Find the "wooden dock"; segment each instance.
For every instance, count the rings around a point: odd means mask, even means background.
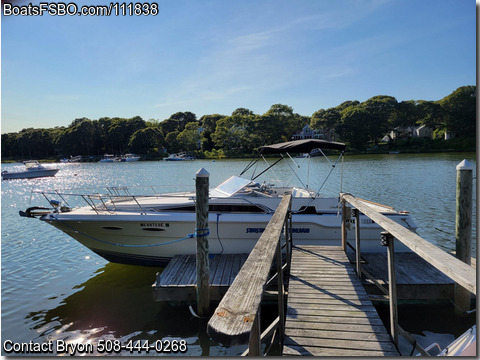
[[[453,281],[471,294],[476,295],[476,273],[475,269],[441,250],[407,229],[387,218],[363,201],[355,198],[349,194],[341,194],[342,206],[342,246],[293,246],[292,232],[291,195],[285,195],[250,255],[224,255],[211,257],[209,281],[212,300],[221,300],[207,324],[207,333],[213,340],[226,346],[249,343],[245,354],[257,356],[263,353],[262,342],[269,338],[279,342],[284,355],[345,356],[398,356],[399,335],[403,337],[422,355],[429,354],[398,324],[397,300],[402,298],[402,277],[414,268],[418,268],[416,279],[405,277],[407,286],[417,282],[419,292],[425,290],[432,281],[431,276],[435,270],[444,274],[439,279],[439,283]],[[196,297],[195,255],[175,257],[163,273],[158,275],[154,288],[155,300],[193,302]],[[382,227],[381,243],[387,250],[380,265],[378,254],[360,253],[360,211]],[[389,304],[389,331],[387,331],[362,284],[359,276],[376,284]],[[278,316],[270,325],[261,324],[260,305],[265,296],[267,287],[276,283],[277,288]],[[357,209],[355,216],[355,258],[348,259],[346,244],[346,206],[347,202]],[[416,255],[403,255],[394,251],[394,238],[408,246]],[[283,275],[289,276],[288,292],[285,292]],[[285,294],[289,305],[284,306]],[[418,299],[418,293],[411,298]]]
[[[397,252],[395,258],[397,298],[399,302],[406,303],[426,304],[441,303],[449,304],[453,299],[455,282],[450,278],[413,252]],[[374,276],[375,280],[384,287],[388,287],[387,256],[383,253],[362,253],[362,267],[367,271]],[[374,298],[378,301],[384,301],[383,294],[377,286],[368,278],[362,277],[362,283],[365,289],[372,299]],[[352,260],[351,256],[348,257]]]
[[[347,257],[341,247],[325,246],[294,246],[292,253],[283,353],[285,355],[342,356],[395,356],[399,355],[391,338],[378,315]]]
[[[175,256],[161,273],[157,274],[157,278],[153,286],[154,300],[159,301],[192,302],[196,301],[196,259],[195,255],[186,255],[182,256]],[[230,286],[246,260],[248,256],[247,254],[226,254],[222,255],[215,255],[210,258],[210,270],[209,279],[211,300],[216,301],[220,301]]]

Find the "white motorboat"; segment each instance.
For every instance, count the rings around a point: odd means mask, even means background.
[[[116,161],[116,157],[114,155],[110,154],[104,154],[103,158],[98,162],[106,163],[110,163]]]
[[[83,158],[82,155],[78,155],[76,156],[70,156],[70,158],[64,158],[60,159],[60,162],[63,163],[70,163],[81,162]]]
[[[29,160],[23,162],[26,167],[26,171],[13,172],[3,171],[1,174],[3,179],[20,179],[44,177],[50,177],[55,176],[59,169],[57,168],[49,168],[45,167],[36,160]]]
[[[169,161],[179,161],[192,160],[196,159],[194,157],[184,152],[179,152],[181,153],[171,154],[166,158],[165,158],[162,160]]]
[[[125,154],[125,155],[121,157],[120,161],[123,162],[131,162],[140,160],[140,157],[135,155],[136,154]]]
[[[122,196],[116,188],[104,195],[96,194],[61,193],[57,191],[37,191],[50,201],[53,208],[30,208],[20,214],[29,217],[37,217],[64,232],[109,261],[145,265],[162,265],[178,254],[196,254],[196,241],[193,234],[195,227],[195,192],[146,195],[133,195],[127,189]],[[339,245],[341,234],[341,208],[338,197],[326,198],[307,188],[275,186],[267,183],[258,184],[255,179],[283,159],[288,160],[287,153],[305,153],[316,147],[341,151],[336,163],[341,159],[345,148],[345,144],[316,140],[299,140],[260,148],[261,157],[250,163],[241,175],[250,169],[266,154],[280,154],[280,158],[261,172],[248,179],[236,176],[231,177],[218,186],[210,190],[209,209],[209,254],[230,253],[249,253],[261,235],[284,194],[288,192],[292,194],[293,239],[296,244],[310,244]],[[366,217],[360,215],[362,251],[385,251],[380,244],[381,228]],[[387,206],[376,205],[384,214],[402,225],[415,231],[416,225],[407,212],[399,212]],[[87,206],[76,207],[54,200],[59,195],[64,202],[69,196],[77,196],[87,202]],[[348,242],[354,244],[354,231],[348,231]],[[396,250],[401,250],[399,245]]]

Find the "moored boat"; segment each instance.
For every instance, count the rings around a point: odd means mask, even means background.
[[[169,161],[181,161],[192,160],[196,159],[192,156],[184,152],[179,152],[181,153],[175,153],[171,154],[167,157],[162,160]]]
[[[108,193],[83,194],[53,191],[40,191],[50,202],[53,207],[46,213],[47,209],[26,209],[24,216],[37,217],[64,232],[109,261],[145,265],[162,265],[178,254],[195,254],[196,248],[193,234],[195,227],[195,192],[142,195],[133,195],[127,191],[122,195],[110,189]],[[210,189],[209,212],[210,254],[227,253],[249,253],[264,230],[284,194],[291,193],[293,199],[292,212],[294,240],[296,244],[337,245],[341,236],[341,208],[338,197],[323,197],[308,187],[276,186],[267,182],[257,183],[256,179],[281,160],[288,160],[287,153],[306,153],[317,147],[340,152],[337,163],[341,158],[345,149],[345,144],[314,140],[299,140],[260,148],[260,158],[249,164],[240,176],[251,169],[266,154],[277,154],[282,156],[263,171],[248,178],[233,176],[214,188]],[[384,251],[379,242],[381,228],[361,214],[362,251]],[[376,204],[378,209],[393,220],[413,230],[417,227],[408,213],[396,211],[389,207]],[[74,207],[62,206],[52,198],[59,196],[64,199],[75,195],[87,202],[87,206]],[[348,233],[348,242],[354,243],[354,231]]]
[[[4,171],[1,174],[3,179],[7,180],[8,179],[24,179],[29,178],[50,177],[55,176],[59,169],[57,168],[49,168],[45,167],[36,160],[29,160],[23,162],[26,167],[25,171],[12,172]]]
[[[116,160],[115,156],[111,154],[104,154],[103,158],[98,162],[106,163],[109,162],[107,163],[114,162]]]
[[[121,157],[120,161],[125,162],[131,162],[140,160],[140,157],[135,155],[136,154],[132,154],[128,153],[130,154],[125,154],[125,155]]]

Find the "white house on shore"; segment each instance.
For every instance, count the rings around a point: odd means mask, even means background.
[[[324,140],[333,141],[335,137],[335,133],[334,130],[329,130],[325,129],[315,130],[311,129],[309,125],[308,124],[304,126],[302,130],[292,135],[292,140],[315,139],[319,139]]]

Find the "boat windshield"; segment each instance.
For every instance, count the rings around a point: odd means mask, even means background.
[[[40,166],[40,164],[36,161],[25,161],[24,164],[27,168],[28,169],[32,169],[41,167]]]
[[[215,193],[214,196],[231,196],[235,194],[251,183],[253,181],[235,176],[231,176],[231,177],[216,187],[214,190]]]

